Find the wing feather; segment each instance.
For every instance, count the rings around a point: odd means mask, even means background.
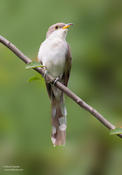
[[[68,82],[71,70],[72,60],[72,58],[69,45],[68,46],[68,50],[66,54],[66,60],[64,72],[62,78],[63,83],[66,87],[68,84]]]

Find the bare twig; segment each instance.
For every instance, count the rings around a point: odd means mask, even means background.
[[[116,127],[106,119],[97,111],[85,102],[79,97],[68,88],[58,81],[55,84],[55,86],[61,90],[68,96],[73,100],[81,107],[83,108],[90,113],[96,118],[106,127],[111,130],[111,129],[115,129]],[[15,55],[16,55],[23,61],[27,64],[31,62],[33,61],[26,56],[17,48],[16,47],[16,46],[9,41],[7,39],[0,35],[0,42],[10,49]],[[40,68],[34,68],[34,70],[41,74],[43,77],[44,75],[44,69]],[[50,81],[50,82],[54,82],[52,81],[54,80],[52,76],[48,74],[47,77]],[[119,137],[122,138],[122,134],[118,134]]]

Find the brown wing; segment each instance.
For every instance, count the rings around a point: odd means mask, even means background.
[[[62,78],[63,83],[66,87],[68,84],[68,82],[70,74],[71,68],[72,60],[69,44],[68,46],[68,50],[66,55],[66,59],[65,68]]]

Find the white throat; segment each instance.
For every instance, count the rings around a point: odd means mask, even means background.
[[[49,35],[48,38],[52,39],[55,38],[59,38],[65,40],[66,39],[67,31],[69,30],[65,29],[60,29],[56,30]]]

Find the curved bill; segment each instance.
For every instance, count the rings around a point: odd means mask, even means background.
[[[74,24],[71,23],[70,23],[66,24],[66,25],[62,27],[62,29],[66,29],[70,27],[70,26]]]

